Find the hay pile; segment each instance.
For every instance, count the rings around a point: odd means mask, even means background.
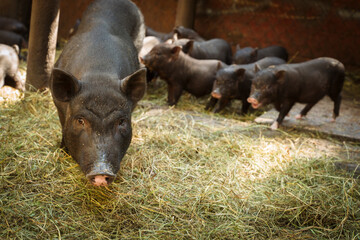
[[[0,106],[0,239],[360,239],[360,195],[358,181],[349,174],[335,169],[334,162],[347,160],[360,151],[360,145],[290,130],[273,132],[264,127],[250,123],[251,115],[241,119],[229,113],[223,116],[206,113],[203,109],[206,99],[197,99],[185,94],[176,108],[166,108],[165,103],[165,85],[157,89],[150,88],[146,97],[135,110],[133,116],[134,137],[115,182],[107,188],[94,187],[87,183],[83,174],[73,159],[59,148],[61,130],[56,111],[49,93],[32,93],[24,99],[18,96],[15,100],[5,99]]]

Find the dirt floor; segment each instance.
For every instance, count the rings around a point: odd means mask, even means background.
[[[285,118],[281,126],[284,127],[309,130],[328,134],[332,136],[344,138],[352,140],[360,141],[360,103],[348,98],[343,99],[340,109],[340,114],[336,121],[332,122],[333,103],[329,97],[326,97],[313,107],[305,118],[298,120],[294,118],[299,113],[305,105],[303,104],[296,104],[291,110],[288,117]],[[272,109],[254,120],[258,123],[272,124],[277,117],[279,113],[274,109]]]
[[[281,126],[282,129],[291,128],[302,130],[306,130],[312,132],[329,135],[338,138],[357,142],[360,141],[360,102],[356,99],[345,96],[341,104],[339,116],[334,123],[332,120],[333,103],[329,97],[326,97],[313,107],[305,118],[299,120],[295,119],[295,116],[300,113],[305,104],[296,104],[291,110],[288,116],[284,120]],[[356,177],[360,177],[360,152],[357,150],[351,150],[345,152],[349,157],[350,161],[344,162],[338,162],[334,165],[339,169],[343,169],[350,172],[354,172]],[[272,124],[277,117],[279,113],[273,108],[254,120],[255,122],[263,124]]]

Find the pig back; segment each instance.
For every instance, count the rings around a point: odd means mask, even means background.
[[[100,0],[92,3],[85,12],[77,32],[69,41],[55,66],[69,72],[79,79],[81,79],[84,73],[93,72],[105,72],[116,75],[119,78],[123,78],[129,75],[139,68],[139,64],[137,55],[141,48],[143,39],[145,34],[145,29],[142,16],[136,5],[129,1],[125,0]]]
[[[290,64],[284,64],[275,68],[275,71],[285,70],[284,79],[280,85],[283,95],[292,96],[297,96],[298,102],[306,102],[313,101],[313,99],[320,99],[325,95],[334,92],[340,92],[344,81],[344,67],[342,63],[335,59],[326,57],[322,57],[300,63]]]

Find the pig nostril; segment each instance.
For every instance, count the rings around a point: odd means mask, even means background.
[[[90,176],[89,181],[92,183],[96,182],[95,181],[95,176],[91,177]]]
[[[89,179],[90,183],[96,186],[105,186],[110,185],[113,181],[115,177],[110,175],[102,174],[98,175],[94,175],[88,176],[88,181]]]
[[[107,183],[107,184],[111,184],[113,182],[114,178],[115,177],[108,176],[106,177],[105,178],[105,179]]]

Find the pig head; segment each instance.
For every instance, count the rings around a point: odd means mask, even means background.
[[[110,184],[114,179],[120,167],[120,163],[128,148],[131,141],[132,134],[131,121],[131,112],[135,105],[143,96],[145,92],[145,87],[146,69],[141,69],[123,79],[113,79],[108,76],[90,76],[80,81],[72,75],[60,69],[55,68],[52,75],[51,88],[52,94],[59,113],[63,136],[62,143],[67,149],[71,156],[76,160],[91,183],[97,186]],[[100,86],[90,79],[93,78],[100,78],[104,84]]]

